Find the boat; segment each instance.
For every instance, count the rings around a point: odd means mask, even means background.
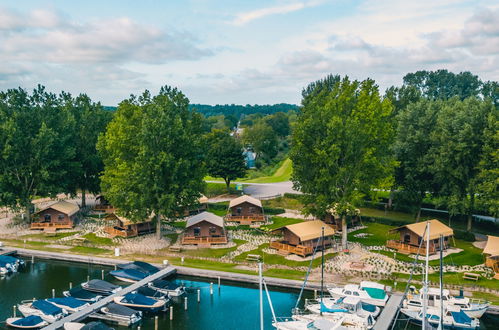
[[[297,320],[314,321],[324,319],[332,322],[340,327],[348,326],[349,329],[360,329],[364,330],[373,328],[376,322],[373,316],[369,314],[369,315],[361,317],[355,314],[346,313],[326,314],[323,313],[323,315],[315,314],[297,314],[293,315],[293,319]]]
[[[31,316],[23,317],[25,318],[17,317],[7,318],[6,323],[9,326],[14,328],[29,329],[35,329],[43,327],[48,325],[49,323],[44,320],[39,316],[35,315],[29,315]]]
[[[427,316],[427,321],[432,327],[437,328],[442,321],[443,325],[444,329],[478,329],[480,325],[479,319],[475,318],[471,318],[463,311],[452,311],[448,310],[445,312],[442,320],[440,318],[441,312],[439,308],[435,308],[429,307],[426,314]],[[417,310],[402,308],[400,312],[410,318],[411,322],[420,325],[422,324],[423,312],[422,310]]]
[[[84,289],[89,291],[98,293],[104,295],[110,295],[116,293],[122,289],[122,287],[117,285],[112,284],[103,280],[93,279],[89,281],[82,283],[81,286]]]
[[[138,293],[129,293],[123,296],[119,296],[114,298],[114,302],[117,304],[138,310],[148,312],[156,312],[161,311],[166,309],[166,300],[163,300],[151,298]]]
[[[380,307],[363,302],[359,298],[347,297],[336,298],[328,297],[322,298],[322,303],[318,300],[306,300],[305,309],[315,314],[320,314],[322,311],[322,314],[347,313],[353,314],[357,315],[361,317],[366,317],[370,315],[375,318],[379,315],[380,311]]]
[[[177,297],[183,295],[185,292],[185,287],[181,286],[169,281],[163,280],[155,280],[155,281],[148,283],[148,288],[149,287],[162,293],[166,294],[170,297]]]
[[[88,302],[85,302],[77,299],[73,297],[64,297],[62,298],[51,298],[45,299],[49,302],[60,308],[62,308],[66,310],[70,313],[74,313],[84,309],[90,305]]]
[[[158,299],[169,300],[169,299],[168,295],[157,290],[155,290],[149,287],[141,287],[136,290],[132,292],[134,293],[138,293],[143,295],[147,297]]]
[[[332,330],[341,329],[341,323],[335,323],[329,320],[323,319],[319,319],[314,321],[306,320],[282,319],[278,319],[275,321],[273,321],[272,326],[279,330]]]
[[[3,262],[0,261],[0,275],[6,275],[11,273],[12,271],[12,266],[10,264]]]
[[[137,270],[150,275],[151,274],[157,273],[160,269],[148,263],[140,261],[133,261],[133,262],[125,264],[121,264],[117,266],[118,268],[123,269],[132,269]]]
[[[142,318],[142,312],[133,309],[122,305],[117,304],[112,302],[106,306],[100,309],[100,313],[105,315],[119,322],[124,322],[130,325],[140,322]]]
[[[126,282],[134,283],[140,281],[150,275],[148,274],[143,272],[135,269],[120,269],[118,270],[110,271],[110,275],[114,276],[117,279],[121,281]]]
[[[64,324],[64,329],[67,330],[113,330],[115,329],[109,327],[103,323],[101,322],[94,321],[87,324],[82,323],[68,322]]]
[[[80,287],[76,287],[71,289],[67,291],[64,291],[63,294],[66,297],[71,297],[75,298],[79,300],[93,303],[101,299],[103,296],[97,293],[86,290]]]
[[[23,259],[18,258],[6,255],[0,255],[0,263],[4,263],[8,265],[13,270],[11,271],[16,272],[25,265],[25,263]]]
[[[27,301],[24,301],[18,304],[18,310],[26,317],[33,315],[41,317],[45,322],[52,323],[62,318],[68,314],[66,310],[56,306],[53,304],[45,300],[31,300]]]
[[[369,281],[362,281],[360,285],[352,284],[348,284],[343,287],[328,286],[329,293],[334,297],[340,298],[343,297],[350,297],[359,298],[363,302],[377,306],[381,307],[385,306],[388,300],[388,294],[386,293],[384,285]]]

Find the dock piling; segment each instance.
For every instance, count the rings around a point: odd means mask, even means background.
[[[200,300],[200,289],[198,289],[197,292],[197,301],[199,304]]]
[[[221,279],[219,275],[218,277],[218,290],[220,290],[221,283]]]
[[[184,309],[187,310],[188,308],[188,298],[186,297],[184,297]]]
[[[170,320],[173,320],[173,306],[170,306],[170,314],[169,317],[170,315]]]
[[[16,312],[17,306],[15,305],[13,305],[13,315],[14,319],[16,316]]]
[[[213,282],[211,282],[210,285],[210,295],[213,295]]]
[[[87,282],[91,281],[90,280],[90,275],[87,275]]]
[[[32,255],[31,262],[33,265],[34,263],[34,255]]]
[[[117,265],[115,263],[114,268],[114,270],[117,270]]]
[[[314,299],[317,299],[317,289],[314,289]]]
[[[101,270],[101,279],[104,280],[104,270]]]
[[[52,298],[55,298],[55,289],[52,289]]]
[[[71,290],[73,285],[72,282],[69,282],[69,289]]]
[[[155,316],[154,321],[155,319],[155,324],[154,329],[157,330],[158,330],[159,326],[158,328],[158,316]],[[139,328],[140,330],[140,327]]]

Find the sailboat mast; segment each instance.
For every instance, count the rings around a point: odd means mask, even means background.
[[[440,319],[439,326],[440,330],[443,330],[443,319],[444,313],[443,292],[443,235],[440,235],[439,245],[440,251],[440,270],[439,268],[440,274]]]
[[[264,326],[263,309],[263,291],[262,284],[263,280],[262,267],[262,263],[260,262],[258,263],[259,275],[259,288],[260,312],[260,329],[263,330],[264,330]]]
[[[423,304],[422,325],[422,330],[426,330],[427,307],[428,301],[428,283],[429,261],[429,256],[430,234],[430,223],[431,222],[427,221],[426,232],[426,251],[425,272],[425,277],[423,285]]]
[[[321,296],[320,315],[322,316],[323,295],[323,291],[324,275],[324,250],[325,246],[324,237],[324,227],[322,227],[322,233],[321,237],[322,243],[322,248],[321,267]]]

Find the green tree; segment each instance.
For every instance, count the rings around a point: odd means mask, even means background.
[[[477,186],[479,170],[477,165],[482,156],[484,141],[483,133],[487,126],[487,118],[495,109],[491,102],[484,101],[471,97],[462,101],[457,97],[444,102],[438,114],[437,121],[432,133],[431,138],[435,145],[431,153],[433,157],[433,168],[436,182],[438,186],[438,193],[445,201],[451,215],[458,214],[468,215],[467,230],[471,230],[472,222],[472,212],[475,207],[475,197],[478,190]]]
[[[182,215],[189,206],[195,204],[204,186],[205,169],[203,165],[203,158],[201,134],[201,117],[188,109],[189,100],[177,89],[166,86],[161,88],[159,95],[152,97],[147,90],[138,98],[133,96],[129,99],[121,102],[113,119],[109,124],[105,134],[99,137],[98,150],[102,155],[104,163],[104,171],[102,177],[102,189],[111,203],[132,219],[143,219],[153,214],[156,218],[158,239],[161,237],[161,222],[163,218],[172,219]]]
[[[290,125],[288,117],[285,113],[281,112],[278,112],[274,114],[266,117],[265,116],[265,121],[274,131],[279,137],[285,137],[289,135],[290,133]]]
[[[347,217],[355,213],[355,208],[365,194],[370,192],[372,188],[382,186],[391,175],[395,164],[389,149],[389,144],[393,138],[394,130],[389,119],[393,110],[393,106],[389,99],[381,99],[378,88],[374,81],[369,79],[361,82],[351,81],[346,77],[341,80],[335,76],[329,76],[322,80],[311,84],[304,91],[301,112],[293,130],[291,156],[293,163],[293,180],[295,188],[303,192],[307,211],[321,217],[332,207],[342,217],[343,227],[342,243],[345,248],[347,243]]]
[[[272,128],[268,124],[263,121],[258,121],[254,126],[244,129],[242,138],[245,143],[252,146],[258,157],[263,157],[269,160],[273,159],[277,155],[278,151],[278,143],[279,143],[277,135]]]
[[[0,204],[14,208],[23,207],[28,220],[31,220],[32,199],[36,196],[48,196],[63,192],[67,192],[66,181],[79,166],[75,161],[75,154],[74,141],[72,132],[75,128],[75,122],[56,95],[46,92],[44,87],[39,85],[30,96],[24,89],[11,89],[5,92],[0,92]]]
[[[206,166],[209,175],[216,177],[222,177],[227,185],[227,191],[230,191],[230,182],[239,177],[243,177],[246,172],[246,168],[243,155],[242,145],[227,132],[219,130],[215,130],[208,134],[206,139],[207,143]]]

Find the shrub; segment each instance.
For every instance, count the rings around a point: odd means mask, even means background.
[[[273,215],[285,213],[285,209],[281,208],[278,208],[264,207],[264,213],[268,215]]]
[[[454,236],[457,240],[458,239],[470,242],[474,242],[475,240],[475,235],[472,233],[467,231],[455,230],[454,231]]]

